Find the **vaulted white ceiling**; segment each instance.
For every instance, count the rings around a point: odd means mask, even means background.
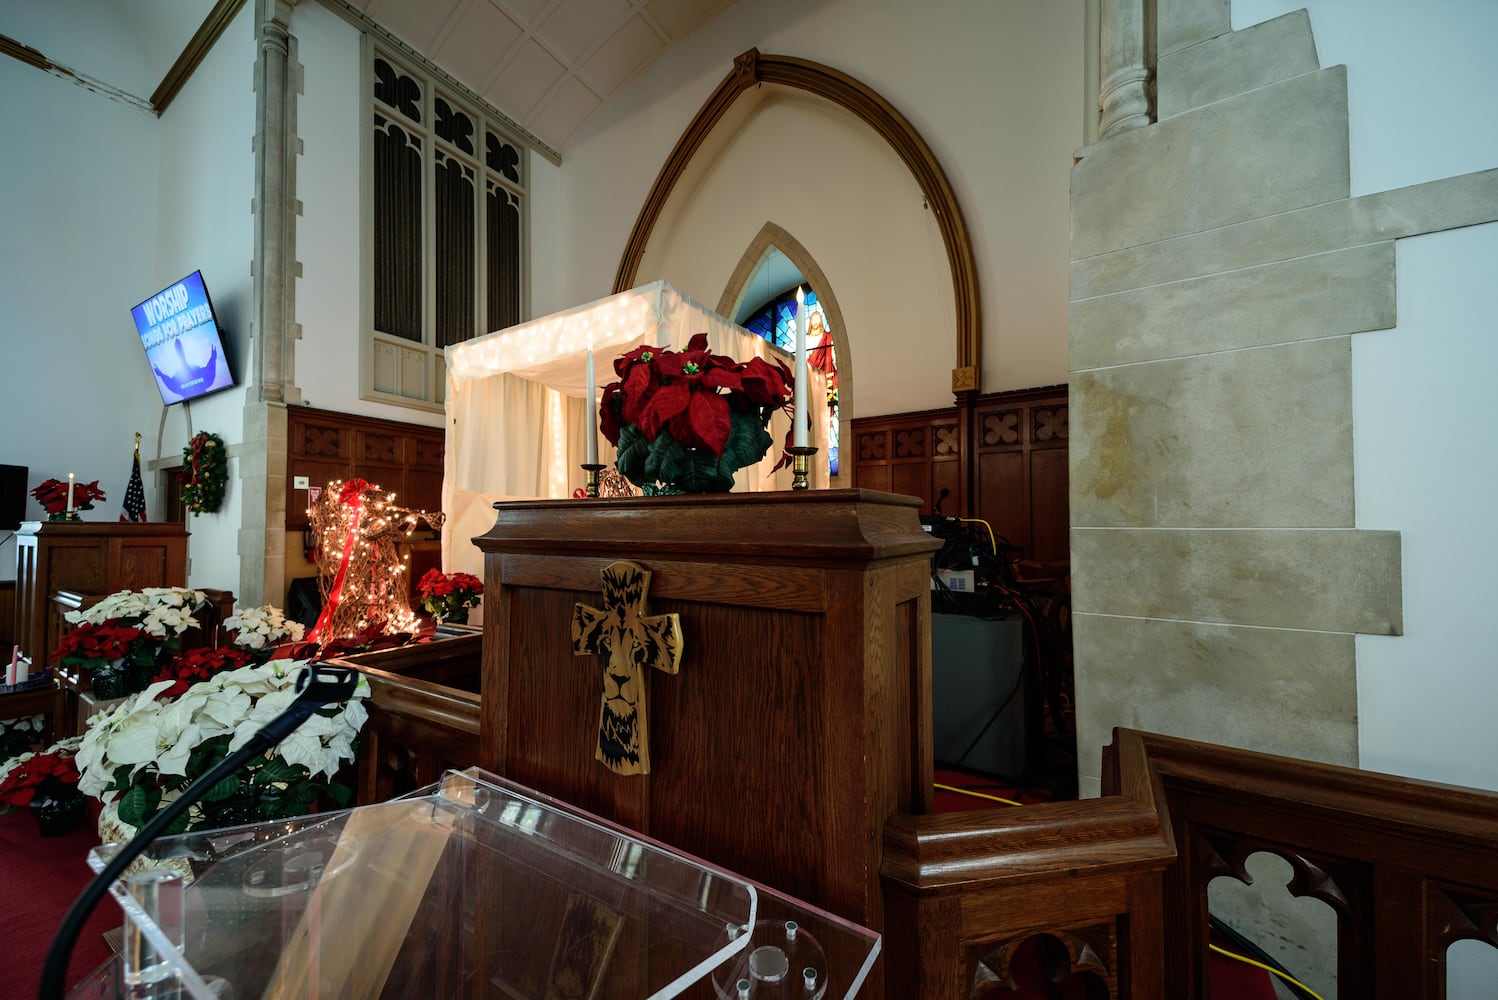
[[[559,152],[600,106],[655,59],[736,1],[732,0],[330,0],[356,10],[426,57]],[[142,99],[148,98],[216,3],[209,0],[0,0],[0,32],[40,51],[46,57]],[[67,14],[58,18],[59,4]]]
[[[582,124],[613,94],[668,49],[729,6],[735,0],[347,0],[354,6],[557,150],[563,150]]]

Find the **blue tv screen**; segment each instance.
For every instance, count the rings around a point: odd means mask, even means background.
[[[190,400],[234,385],[225,343],[200,271],[196,271],[132,308],[132,315],[164,405]]]

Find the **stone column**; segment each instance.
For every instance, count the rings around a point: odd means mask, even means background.
[[[301,71],[288,25],[295,0],[256,0],[257,59],[255,67],[256,129],[252,144],[255,159],[253,284],[252,289],[252,374],[246,399],[240,467],[244,501],[238,549],[240,557],[239,601],[243,604],[283,603],[285,502],[286,404],[300,402],[300,393],[294,383],[293,349],[301,331],[295,320],[295,280],[300,270],[295,258],[295,221],[302,208],[295,196],[295,166],[302,144],[296,133],[296,95],[301,91]]]
[[[1151,51],[1148,28],[1153,18],[1148,17],[1153,0],[1101,0],[1101,57],[1099,97],[1100,119],[1100,139],[1112,134],[1149,125],[1153,119],[1149,87],[1151,72]]]

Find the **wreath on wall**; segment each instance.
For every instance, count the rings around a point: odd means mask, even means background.
[[[218,512],[223,500],[227,479],[227,450],[222,438],[213,433],[201,432],[192,437],[183,452],[184,465],[181,475],[183,484],[182,497],[184,505],[194,514]]]

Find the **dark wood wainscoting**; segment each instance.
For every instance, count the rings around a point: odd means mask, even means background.
[[[295,488],[295,478],[304,475],[315,488],[332,481],[360,477],[395,493],[401,506],[427,511],[440,511],[444,467],[445,429],[432,427],[293,405],[288,410],[286,485],[287,489],[286,526],[290,531],[307,527],[308,490]]]
[[[946,408],[852,420],[851,472],[853,485],[921,497],[923,514],[939,513],[984,519],[1016,549],[1015,558],[1043,563],[1065,563],[1069,558],[1068,389],[1063,385],[981,395]]]

